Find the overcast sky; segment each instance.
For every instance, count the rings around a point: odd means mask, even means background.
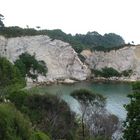
[[[140,0],[0,0],[0,13],[5,16],[4,22],[6,26],[15,26],[26,27],[27,24],[31,27],[41,26],[42,29],[62,29],[64,32],[73,34],[78,33],[86,33],[89,31],[96,31],[103,35],[104,33],[108,33],[112,32],[116,33],[120,35],[125,39],[126,43],[133,41],[137,44],[140,43]]]

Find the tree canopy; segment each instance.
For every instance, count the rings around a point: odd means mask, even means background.
[[[33,28],[24,28],[24,29],[17,26],[12,26],[14,27],[7,27],[1,28],[0,33],[0,34],[5,36],[8,37],[16,37],[25,36],[42,35],[48,35],[52,40],[57,39],[61,40],[65,42],[68,42],[75,50],[75,51],[79,53],[84,49],[98,50],[107,51],[114,49],[117,49],[122,47],[125,46],[125,42],[123,38],[121,36],[114,33],[110,33],[102,35],[95,31],[91,32],[89,32],[86,34],[79,34],[73,35],[64,33],[63,31],[59,29],[49,30],[36,30]]]
[[[116,116],[108,113],[107,112],[105,108],[106,102],[106,100],[102,95],[94,93],[88,90],[84,89],[78,89],[80,90],[76,90],[71,93],[71,96],[78,100],[80,104],[81,117],[82,133],[83,138],[81,139],[85,140],[87,138],[88,134],[86,131],[87,129],[90,135],[90,138],[94,137],[96,138],[102,136],[104,140],[105,139],[111,139],[111,138],[113,134],[117,129],[118,119]]]

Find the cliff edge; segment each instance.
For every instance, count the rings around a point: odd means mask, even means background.
[[[95,51],[91,52],[90,50],[85,50],[81,53],[85,58],[86,59],[85,62],[89,67],[90,69],[101,70],[102,68],[109,67],[113,68],[119,72],[128,71],[128,70],[132,70],[132,75],[131,73],[130,77],[120,77],[120,80],[125,80],[125,79],[129,81],[133,81],[140,80],[140,45],[135,45],[137,46],[126,46],[117,50],[112,50],[108,52],[99,51]]]
[[[47,77],[41,77],[39,76],[38,80],[41,82],[46,81],[53,81],[61,79],[62,80],[66,79],[85,80],[90,75],[90,71],[87,66],[82,63],[79,59],[76,52],[74,50],[69,44],[59,40],[53,40],[47,36],[45,35],[39,35],[37,36],[29,36],[10,38],[6,38],[2,36],[0,36],[0,56],[3,56],[7,58],[12,62],[13,62],[17,59],[19,55],[25,52],[27,52],[32,55],[36,55],[35,56],[37,60],[42,60],[46,63],[48,70]]]

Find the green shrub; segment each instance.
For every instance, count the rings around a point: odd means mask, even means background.
[[[21,87],[25,86],[25,81],[22,77],[18,68],[16,67],[10,62],[5,58],[0,57],[0,87],[5,87],[13,85],[21,85]]]
[[[26,85],[25,79],[21,76],[19,69],[10,62],[5,58],[0,57],[0,101],[2,102],[7,95],[8,94],[13,91],[18,90],[22,88]]]
[[[102,68],[102,70],[93,70],[93,74],[94,72],[95,76],[99,76],[107,78],[114,77],[115,76],[116,77],[120,77],[121,75],[118,71],[111,67],[106,67]]]
[[[127,77],[131,76],[131,75],[133,71],[131,69],[129,70],[125,70],[121,72],[121,75]]]
[[[118,77],[120,77],[120,73],[116,70],[110,67],[108,68],[106,67],[102,69],[103,75],[103,77],[107,78],[115,76]]]
[[[126,112],[127,110],[127,115],[126,119],[124,123],[124,139],[127,140],[139,140],[140,138],[140,82],[135,82],[137,83],[133,83],[132,88],[133,86],[133,94],[128,95],[128,96],[130,99],[130,103],[126,105],[125,106]]]
[[[44,133],[40,131],[36,131],[38,132],[34,132],[30,140],[50,140],[50,138]]]
[[[26,119],[25,118],[12,104],[6,104],[2,103],[4,104],[0,104],[0,139],[3,140],[29,140],[32,134],[32,130],[31,123]]]
[[[98,70],[92,69],[92,74],[93,72],[95,76],[98,77],[99,76],[107,78],[112,77],[121,77],[122,76],[127,77],[131,76],[132,72],[132,70],[125,70],[121,72],[119,72],[113,68],[111,67],[105,67],[100,70]]]
[[[7,98],[12,102],[13,102],[18,109],[22,109],[21,108],[24,104],[24,102],[26,99],[29,93],[26,91],[20,90],[16,90],[18,91],[11,92],[8,96]]]

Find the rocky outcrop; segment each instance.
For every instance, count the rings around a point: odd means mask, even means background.
[[[8,38],[8,39],[2,36],[0,36],[0,55],[3,56],[7,57],[10,61],[14,62],[18,57],[21,53],[27,52],[33,55],[34,54],[38,60],[44,60],[48,68],[48,70],[47,77],[39,77],[39,81],[46,81],[46,80],[50,81],[54,81],[58,79],[67,79],[84,80],[89,76],[90,72],[90,71],[85,64],[84,66],[83,64],[79,59],[76,52],[74,50],[69,44],[59,40],[53,40],[47,36],[42,35],[38,36],[29,36],[12,38]]]
[[[81,54],[86,58],[85,63],[90,66],[88,67],[91,69],[95,69],[100,70],[105,67],[111,67],[115,69],[120,72],[124,71],[125,70],[131,70],[133,71],[131,76],[126,78],[128,80],[140,80],[140,45],[136,45],[138,46],[127,46],[123,48],[117,50],[113,50],[108,52],[98,51],[94,51],[92,52],[88,50],[84,50]],[[122,76],[120,79],[123,80]]]
[[[48,68],[48,70],[47,77],[39,76],[38,78],[39,82],[49,81],[51,82],[59,80],[62,82],[68,81],[72,81],[68,79],[79,80],[83,80],[88,79],[86,78],[90,76],[90,70],[88,69],[96,69],[100,70],[105,67],[111,67],[115,69],[120,72],[124,71],[125,70],[132,70],[133,72],[131,76],[126,78],[125,79],[130,80],[140,80],[140,45],[134,46],[127,46],[123,48],[117,50],[113,50],[108,52],[98,51],[94,51],[92,52],[88,50],[84,50],[81,54],[86,58],[85,62],[85,66],[79,59],[76,52],[74,50],[69,44],[59,40],[53,40],[47,36],[41,35],[38,36],[30,36],[11,38],[6,38],[2,36],[0,36],[0,56],[2,56],[6,57],[12,62],[13,62],[18,58],[21,53],[27,52],[33,55],[34,54],[38,60],[44,60]],[[119,79],[124,80],[123,76]]]

